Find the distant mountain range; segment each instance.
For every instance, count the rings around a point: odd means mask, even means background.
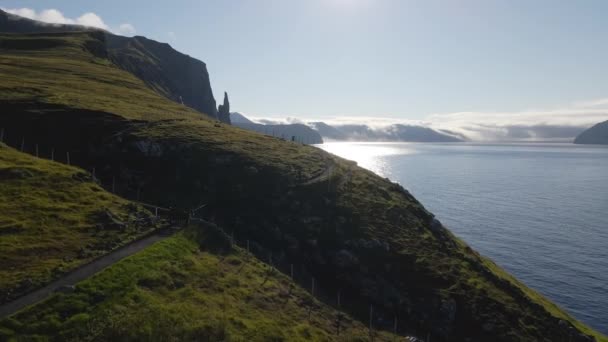
[[[232,112],[230,115],[232,125],[264,134],[304,143],[307,144],[320,144],[324,142],[321,135],[310,127],[304,124],[266,124],[256,123],[248,119],[243,115],[237,112]]]
[[[575,144],[603,144],[608,145],[608,120],[603,122],[599,123],[579,134],[574,141]]]
[[[290,139],[292,136],[301,137],[305,142],[314,143],[321,143],[325,139],[341,141],[384,141],[407,142],[458,142],[465,141],[467,137],[447,131],[438,131],[427,127],[411,125],[395,124],[385,127],[376,129],[369,126],[360,124],[356,125],[330,125],[324,122],[317,122],[290,124],[282,124],[268,120],[257,123],[247,118],[243,114],[232,112],[231,117],[233,125],[267,134],[273,134],[276,136],[283,136]]]
[[[367,141],[387,141],[410,142],[459,142],[464,141],[464,137],[446,132],[441,132],[427,127],[411,125],[395,124],[385,127],[376,129],[369,126],[360,124],[354,125],[330,125],[323,122],[314,122],[310,125],[319,132],[323,137],[334,140]]]

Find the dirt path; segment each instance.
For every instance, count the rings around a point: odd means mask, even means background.
[[[160,231],[152,234],[111,252],[108,254],[97,259],[70,272],[61,278],[56,280],[42,288],[0,306],[0,319],[11,315],[24,308],[39,302],[50,296],[62,287],[74,285],[79,282],[86,279],[107,267],[121,260],[142,250],[151,245],[172,235],[172,232],[164,232]]]
[[[326,159],[326,166],[322,173],[298,185],[303,185],[305,186],[324,181],[330,178],[336,168],[336,163],[332,160],[328,159],[327,161]]]

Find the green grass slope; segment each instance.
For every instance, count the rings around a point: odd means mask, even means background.
[[[479,255],[451,234],[402,187],[316,148],[284,141],[213,122],[186,108],[159,96],[130,74],[112,65],[103,53],[103,38],[86,32],[46,35],[5,35],[0,38],[0,127],[6,128],[6,141],[13,146],[25,141],[70,152],[75,163],[87,169],[97,168],[102,185],[108,186],[115,179],[118,193],[128,198],[142,197],[147,202],[191,208],[206,202],[207,206],[201,213],[240,239],[254,240],[258,253],[275,255],[278,268],[284,271],[291,264],[297,265],[305,279],[317,278],[320,299],[328,301],[340,290],[344,297],[344,309],[361,321],[367,321],[370,303],[375,307],[374,326],[391,329],[393,317],[400,316],[400,333],[431,334],[434,341],[585,341],[606,339],[513,278],[493,263]]]
[[[17,151],[0,143],[0,303],[4,302],[60,276],[64,273],[144,233],[154,226],[134,222],[124,227],[116,227],[108,224],[104,217],[106,212],[112,213],[116,219],[129,223],[129,217],[146,217],[150,214],[122,199],[107,192],[92,180],[91,175],[78,168],[37,158]]]
[[[224,253],[213,252],[198,245],[191,232],[177,235],[154,245],[146,250],[116,264],[78,285],[74,293],[57,295],[10,318],[0,321],[0,339],[21,340],[79,341],[86,340],[107,341],[111,340],[188,341],[367,341],[370,333],[366,326],[320,302],[292,282],[289,278],[264,264],[240,248]],[[394,338],[386,333],[373,332],[376,341],[390,341]],[[339,319],[341,323],[338,336],[336,323]]]

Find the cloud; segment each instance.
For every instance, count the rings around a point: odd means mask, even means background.
[[[427,119],[431,127],[438,129],[447,129],[467,136],[473,140],[491,141],[504,140],[570,140],[587,128],[599,122],[608,120],[608,99],[599,99],[594,101],[581,102],[552,109],[528,110],[513,112],[465,112],[443,113],[429,115]]]
[[[116,27],[112,27],[106,24],[100,16],[92,12],[87,12],[76,18],[68,18],[60,11],[56,9],[45,9],[39,12],[29,8],[17,8],[13,9],[1,8],[6,12],[30,19],[39,21],[50,24],[66,24],[79,25],[103,29],[112,32],[116,34],[130,36],[134,35],[136,31],[133,25],[128,23],[122,23]]]
[[[126,23],[122,23],[124,24],[119,25],[118,29],[118,33],[125,36],[131,36],[135,35],[136,31],[133,25]]]
[[[397,124],[427,127],[453,135],[475,141],[570,141],[584,130],[599,122],[608,120],[608,98],[602,98],[588,101],[580,102],[549,109],[540,109],[517,111],[471,112],[438,113],[427,115],[423,120],[410,120],[398,119],[389,115],[369,116],[342,116],[326,118],[306,117],[306,123],[321,121],[333,126],[356,125],[367,125],[371,130],[382,131],[390,130],[391,125]],[[251,120],[261,123],[292,123],[294,119],[284,119],[270,118],[253,115],[247,115]],[[300,119],[306,116],[294,115]]]
[[[176,36],[175,32],[171,31],[169,31],[168,33],[167,31],[167,36],[168,36],[170,40],[175,40]]]

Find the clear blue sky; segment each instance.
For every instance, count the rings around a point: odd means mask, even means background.
[[[538,108],[549,109],[566,104],[608,97],[608,1],[529,1],[452,0],[438,1],[374,0],[210,0],[134,1],[115,0],[93,1],[22,1],[0,0],[0,6],[6,8],[58,9],[67,17],[74,18],[86,12],[95,12],[111,27],[130,22],[138,34],[169,43],[177,49],[207,63],[216,100],[225,89],[230,95],[233,109],[262,116],[334,117],[339,115],[358,116],[387,116],[406,119],[422,119],[433,113],[515,111]]]

